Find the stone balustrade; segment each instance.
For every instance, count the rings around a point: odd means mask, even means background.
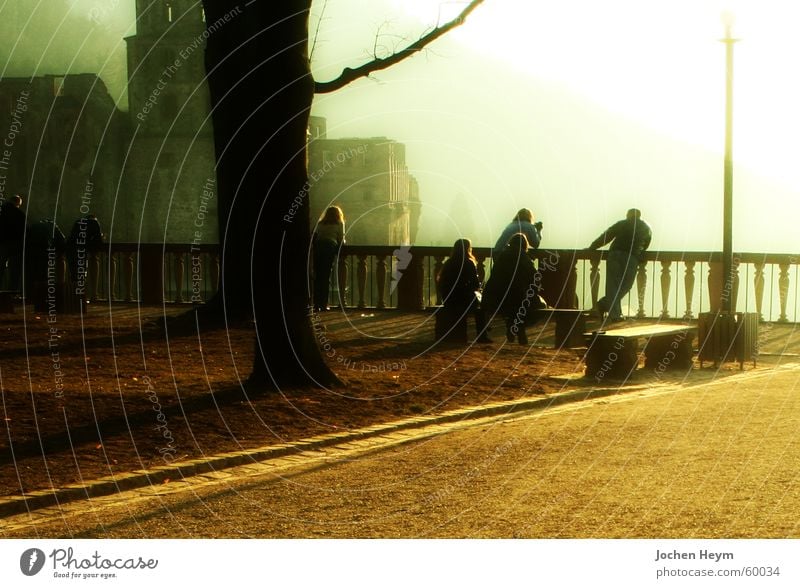
[[[648,251],[639,266],[635,285],[623,304],[630,316],[669,319],[695,319],[700,312],[718,309],[723,295],[731,296],[733,310],[758,313],[763,321],[797,322],[800,256],[785,254],[739,253],[734,255],[732,293],[722,293],[721,256],[718,252],[686,252]],[[87,296],[92,300],[139,301],[146,303],[203,303],[216,292],[220,273],[218,247],[214,245],[166,244],[111,244],[110,250],[88,257]],[[359,308],[399,308],[405,310],[423,309],[440,303],[436,287],[436,276],[450,252],[449,248],[420,246],[406,247],[344,245],[331,289],[331,304]],[[563,308],[591,308],[604,290],[606,251],[540,249],[534,252],[542,278],[542,293],[551,305]],[[479,274],[483,280],[491,273],[491,249],[474,248]]]
[[[216,292],[220,273],[218,249],[216,245],[169,244],[164,245],[116,243],[106,250],[87,253],[85,293],[87,300],[94,301],[107,300],[125,302],[137,301],[147,304],[159,304],[163,302],[188,303],[201,303],[206,301]],[[62,254],[61,263],[66,264]]]
[[[625,301],[629,316],[692,320],[700,313],[719,309],[723,295],[732,296],[732,310],[758,313],[762,320],[785,322],[797,320],[797,297],[790,287],[793,278],[797,288],[800,256],[786,254],[736,253],[733,259],[733,292],[722,293],[721,254],[717,252],[684,252],[648,251],[639,266],[635,286]],[[344,285],[344,305],[349,307],[400,308],[407,310],[421,309],[439,303],[435,279],[450,251],[446,248],[427,247],[395,248],[388,247],[344,246],[340,261],[340,283]],[[551,305],[564,308],[591,308],[602,294],[605,282],[605,251],[541,249],[534,252],[542,277],[543,294]],[[484,278],[491,273],[490,248],[475,248],[479,274]],[[403,269],[399,267],[397,254],[406,257]],[[355,263],[359,269],[353,277],[351,268]]]

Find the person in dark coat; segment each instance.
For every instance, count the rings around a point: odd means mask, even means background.
[[[538,282],[535,265],[527,253],[529,246],[526,236],[520,232],[511,236],[507,246],[494,258],[490,277],[484,289],[483,300],[488,311],[499,314],[504,318],[506,326],[506,335],[509,342],[516,340],[521,344],[529,344],[525,327],[533,321],[528,315],[528,310],[546,307],[538,293]]]
[[[648,224],[641,219],[641,212],[634,208],[628,210],[625,218],[610,227],[589,245],[589,249],[594,250],[611,242],[606,265],[606,280],[605,295],[597,301],[596,309],[602,319],[608,313],[607,321],[611,322],[623,320],[621,301],[629,292],[635,280],[638,266],[643,258],[643,253],[650,245],[652,233]]]
[[[25,247],[25,264],[26,296],[33,300],[34,308],[38,311],[44,311],[49,309],[48,301],[53,303],[60,310],[63,304],[63,286],[64,276],[61,270],[61,260],[64,252],[66,239],[57,224],[52,219],[45,219],[28,226]]]
[[[313,296],[314,310],[318,312],[329,310],[328,304],[331,274],[338,254],[345,241],[345,221],[344,214],[341,208],[337,206],[332,206],[327,208],[317,225],[313,235],[314,285]]]
[[[96,270],[99,264],[90,263],[102,250],[105,244],[105,238],[99,222],[94,214],[89,214],[74,221],[69,237],[66,241],[66,251],[71,279],[76,288],[76,292],[83,296],[87,286],[87,278],[90,272],[90,267]],[[92,276],[93,280],[96,285],[98,276]]]
[[[7,263],[9,271],[9,289],[15,291],[20,290],[20,285],[23,251],[23,244],[26,228],[26,217],[21,208],[22,202],[22,196],[14,195],[10,200],[4,203],[0,209],[0,280],[1,282]]]
[[[480,304],[480,295],[481,283],[477,270],[477,263],[472,253],[471,242],[467,239],[460,239],[455,242],[450,256],[444,263],[438,279],[439,294],[443,302],[443,306],[452,316],[461,317],[471,313],[475,319],[478,343],[490,343],[491,341],[486,333],[487,327],[485,316]]]

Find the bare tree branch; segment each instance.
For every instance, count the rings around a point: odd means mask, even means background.
[[[327,93],[337,90],[358,79],[369,76],[373,72],[385,69],[415,54],[446,33],[462,24],[470,13],[481,4],[484,0],[471,0],[461,13],[455,18],[447,23],[435,28],[404,49],[400,50],[385,58],[376,58],[369,62],[355,68],[345,68],[339,76],[333,80],[325,82],[315,82],[315,93]]]
[[[325,0],[322,7],[319,18],[316,24],[313,40],[309,55],[309,61],[313,60],[313,57],[317,42],[319,34],[321,24],[324,18],[324,14],[327,7],[327,0]]]

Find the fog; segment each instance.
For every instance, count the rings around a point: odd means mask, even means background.
[[[462,235],[489,246],[518,208],[529,207],[544,224],[543,247],[583,247],[631,207],[639,207],[655,232],[652,248],[670,250],[712,250],[721,248],[724,52],[718,2],[638,3],[620,0],[604,3],[570,0],[553,5],[519,0],[489,0],[457,31],[405,62],[315,101],[314,114],[327,117],[329,137],[384,136],[406,143],[409,169],[419,182],[423,206],[419,242],[447,245]],[[739,251],[798,251],[794,225],[800,199],[799,148],[794,139],[800,131],[796,103],[800,103],[789,30],[796,11],[788,2],[767,1],[738,15],[743,40],[736,47],[734,147],[734,248]],[[121,108],[126,110],[124,37],[135,30],[133,0],[15,0],[0,4],[0,26],[6,40],[0,49],[3,77],[98,72]],[[315,36],[313,66],[316,79],[331,79],[345,66],[359,64],[373,55],[383,56],[427,30],[440,2],[332,0],[313,4],[312,32]]]

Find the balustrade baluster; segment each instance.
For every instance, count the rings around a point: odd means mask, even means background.
[[[188,288],[189,292],[189,302],[195,304],[203,303],[205,297],[203,291],[204,275],[208,262],[209,257],[199,252],[190,252],[188,255],[189,267],[189,283]]]
[[[693,292],[695,284],[695,275],[694,271],[695,263],[694,261],[684,261],[685,269],[684,283],[685,303],[686,305],[683,317],[684,320],[689,320],[694,318],[692,307],[693,301]]]
[[[789,288],[790,283],[789,272],[790,265],[787,263],[782,263],[778,265],[780,269],[778,282],[780,303],[780,314],[778,322],[783,323],[788,322],[788,317],[786,312]]]
[[[600,273],[599,269],[600,261],[600,256],[594,256],[589,260],[590,264],[590,289],[592,301],[592,308],[596,307],[599,296],[599,287]]]
[[[346,300],[347,296],[348,272],[347,259],[345,255],[340,255],[338,259],[337,278],[338,281],[337,285],[337,289],[339,296],[339,304],[343,311],[347,304]]]
[[[357,256],[357,278],[358,300],[358,308],[361,309],[365,308],[365,296],[367,277],[367,257],[364,253]]]
[[[211,268],[211,285],[213,289],[212,295],[219,291],[220,263],[220,257],[219,253],[215,253],[210,264]]]
[[[125,295],[125,300],[129,302],[129,301],[133,300],[134,278],[134,252],[126,252],[125,257],[124,278],[127,285],[127,291]]]
[[[175,302],[180,303],[184,301],[183,296],[183,283],[185,267],[185,260],[182,252],[178,252],[173,254],[175,261],[175,288],[176,286]]]
[[[436,293],[436,305],[442,305],[443,303],[440,296],[440,291],[438,286],[439,282],[439,277],[441,273],[443,266],[444,260],[444,256],[434,256],[435,263],[434,264],[434,282]]]
[[[109,302],[118,300],[117,294],[116,283],[118,271],[118,256],[111,251],[109,254],[109,278],[107,287],[108,291],[108,297]]]
[[[381,309],[385,308],[385,288],[387,273],[386,255],[376,255],[376,283],[377,297],[376,308]]]
[[[95,252],[87,252],[87,272],[86,289],[87,299],[92,302],[94,302],[99,298],[98,294],[100,262],[99,253]]]
[[[765,284],[764,270],[765,266],[765,262],[754,263],[755,274],[754,275],[754,281],[755,303],[756,311],[759,317],[759,321],[764,321],[762,312],[763,306],[763,296]]]
[[[660,279],[661,289],[662,309],[660,314],[660,318],[665,319],[670,318],[670,315],[668,305],[671,282],[671,261],[661,260],[661,266],[662,266]]]
[[[645,301],[647,282],[647,261],[641,261],[638,267],[636,279],[637,285],[637,297],[638,305],[637,318],[646,318],[645,305]]]

